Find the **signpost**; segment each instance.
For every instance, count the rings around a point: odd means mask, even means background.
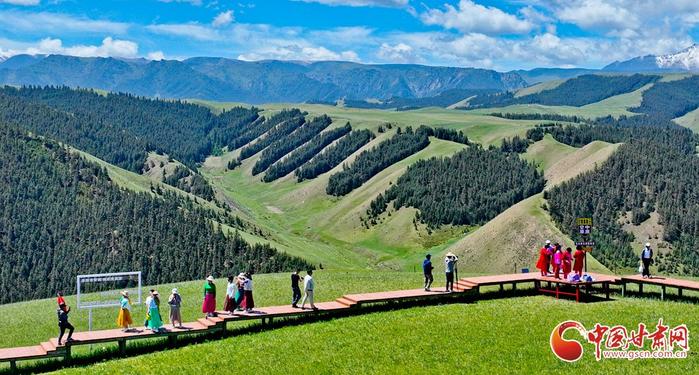
[[[595,242],[590,240],[593,224],[592,218],[577,218],[576,223],[578,227],[578,231],[582,239],[582,240],[575,243],[576,247],[580,245],[585,253],[585,273],[587,273],[587,253],[592,251],[593,247],[595,246]]]

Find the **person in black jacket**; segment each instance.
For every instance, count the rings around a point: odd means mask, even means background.
[[[643,278],[651,278],[649,266],[653,263],[653,251],[650,243],[646,243],[644,248],[642,251],[640,256],[642,264],[642,272]]]
[[[426,291],[430,291],[430,288],[434,279],[433,276],[432,272],[434,268],[431,261],[431,254],[427,254],[423,263],[422,268],[423,266],[424,280],[425,278],[424,286],[424,290]]]
[[[68,336],[66,342],[73,342],[72,335],[74,331],[74,327],[69,323],[68,318],[68,313],[70,312],[70,308],[65,304],[60,304],[57,310],[58,324],[59,328],[58,345],[62,345],[62,339],[66,330],[69,330]]]
[[[298,308],[298,306],[297,305],[301,298],[301,291],[299,285],[299,283],[301,279],[299,274],[299,270],[297,270],[291,274],[292,301],[292,307],[294,308]]]

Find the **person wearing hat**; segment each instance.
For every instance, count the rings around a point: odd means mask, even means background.
[[[549,268],[552,252],[550,246],[551,240],[546,240],[545,246],[540,249],[540,253],[538,261],[535,267],[540,270],[542,276],[547,276]]]
[[[430,288],[433,281],[434,280],[432,272],[434,268],[431,261],[431,254],[427,254],[423,263],[422,268],[423,266],[424,280],[424,290],[426,291],[430,291]]]
[[[207,317],[211,317],[215,316],[216,302],[216,287],[214,283],[214,278],[210,274],[207,278],[203,288],[204,292],[204,297],[202,305],[202,311]]]
[[[650,243],[646,243],[641,253],[642,271],[643,278],[651,278],[650,270],[650,266],[653,262],[653,251]]]
[[[70,308],[63,302],[59,304],[57,311],[58,323],[59,328],[58,345],[62,345],[62,338],[67,330],[69,331],[68,336],[66,342],[73,342],[72,335],[74,331],[74,327],[69,323],[68,318],[68,313],[70,312]]]
[[[121,327],[124,332],[128,332],[130,329],[130,327],[133,323],[130,311],[131,307],[130,303],[129,294],[127,290],[121,292],[120,307],[119,313],[116,322],[119,327]]]
[[[243,305],[244,293],[244,283],[246,279],[244,273],[241,273],[236,277],[235,282],[237,289],[235,296],[235,303],[237,307],[236,307],[235,311],[241,311],[243,310],[242,303]]]
[[[458,259],[454,253],[450,252],[446,254],[445,263],[446,285],[446,292],[453,292],[454,276],[455,266]]]
[[[181,297],[178,292],[178,288],[173,288],[171,294],[168,299],[168,304],[170,308],[169,320],[174,330],[177,321],[179,328],[183,328],[181,314]]]
[[[155,289],[152,293],[152,297],[148,301],[147,305],[149,318],[148,323],[148,328],[154,332],[159,332],[163,325],[161,316],[159,310],[159,294]]]

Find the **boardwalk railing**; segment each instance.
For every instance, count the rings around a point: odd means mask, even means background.
[[[184,324],[182,329],[172,329],[157,333],[143,329],[126,332],[119,329],[79,332],[73,335],[75,341],[62,345],[58,345],[57,339],[53,338],[34,346],[20,347],[0,349],[0,362],[9,362],[12,370],[16,370],[16,362],[23,360],[32,360],[62,357],[68,362],[71,357],[71,347],[75,346],[109,342],[117,342],[122,355],[126,352],[126,341],[162,337],[167,337],[170,343],[176,343],[178,336],[197,334],[220,334],[226,331],[228,322],[248,320],[261,320],[261,324],[271,323],[274,318],[296,317],[306,315],[331,314],[359,309],[362,305],[391,302],[424,301],[436,299],[444,299],[462,296],[466,293],[478,294],[484,286],[499,286],[503,292],[505,285],[511,285],[514,291],[518,284],[532,283],[536,291],[553,294],[558,298],[561,295],[574,295],[579,302],[581,287],[588,293],[596,286],[601,286],[609,299],[609,284],[621,284],[625,294],[627,283],[637,283],[641,292],[643,284],[658,285],[662,287],[661,299],[667,286],[677,288],[681,293],[682,289],[699,290],[699,282],[667,278],[658,278],[646,279],[636,276],[617,277],[612,275],[592,274],[595,281],[575,283],[531,273],[524,273],[461,278],[456,282],[454,292],[430,291],[419,289],[345,295],[331,302],[323,302],[316,304],[318,310],[303,310],[286,305],[260,308],[251,312],[236,312],[232,314],[221,312],[215,317],[208,317]],[[564,290],[574,289],[575,293]]]

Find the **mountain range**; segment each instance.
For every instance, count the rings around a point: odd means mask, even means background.
[[[125,92],[149,97],[188,98],[254,103],[287,102],[334,102],[341,99],[365,101],[377,99],[383,101],[395,98],[408,99],[437,97],[446,92],[470,92],[474,90],[499,91],[514,90],[544,81],[573,78],[581,75],[602,72],[632,73],[637,72],[678,72],[699,70],[699,46],[694,45],[674,54],[641,56],[623,61],[616,61],[600,69],[568,68],[541,68],[503,72],[487,69],[429,66],[410,64],[391,64],[377,65],[338,61],[311,62],[268,60],[254,62],[215,57],[196,57],[183,60],[167,60],[125,59],[106,57],[80,57],[61,55],[21,55],[0,59],[0,84],[21,85],[62,85]]]
[[[695,71],[699,70],[699,46],[695,44],[687,48],[676,53],[663,55],[649,55],[636,57],[625,61],[616,61],[604,67],[603,70],[607,71],[624,72],[658,72],[667,71],[672,72]]]
[[[301,102],[313,100],[332,101],[340,99],[364,99],[369,98],[386,99],[395,97],[414,98],[435,96],[447,90],[462,89],[512,90],[527,86],[527,82],[515,73],[502,73],[486,69],[424,66],[420,65],[371,65],[348,62],[325,61],[312,63],[274,60],[251,62],[223,58],[199,57],[179,61],[173,60],[150,61],[143,59],[126,59],[53,55],[43,56],[17,55],[0,63],[0,83],[15,85],[62,85],[127,92],[150,97],[191,98],[255,103],[274,102]]]

